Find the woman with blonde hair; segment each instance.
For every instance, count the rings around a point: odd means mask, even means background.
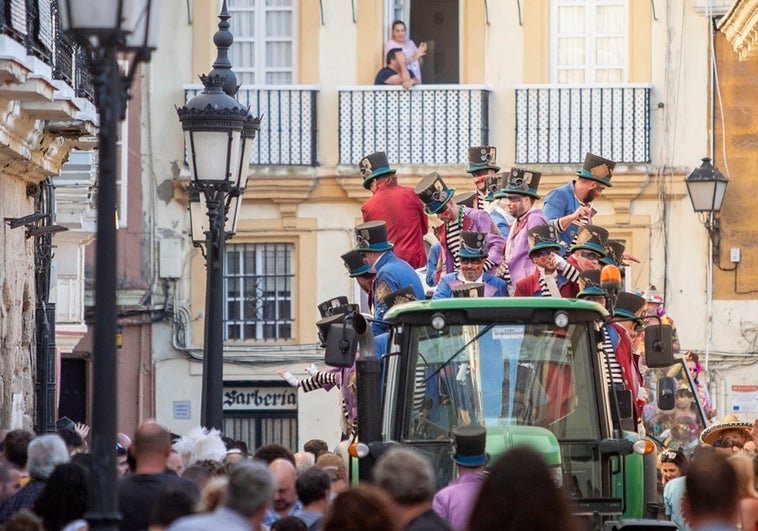
[[[754,458],[753,454],[745,452],[740,452],[728,458],[729,462],[736,472],[738,481],[738,495],[740,499],[740,503],[739,507],[741,527],[742,531],[751,531],[758,530],[758,493],[755,488]]]

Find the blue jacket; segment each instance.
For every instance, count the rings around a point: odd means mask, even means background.
[[[416,271],[406,262],[398,257],[391,251],[386,251],[374,264],[374,268],[377,272],[373,285],[374,319],[382,320],[387,308],[383,300],[386,295],[409,285],[413,287],[415,297],[419,300],[425,300],[424,287]],[[374,321],[370,325],[375,336],[388,331],[388,325]]]
[[[574,180],[563,186],[552,190],[546,195],[543,205],[543,212],[549,223],[553,224],[560,218],[573,213],[582,205],[574,194]],[[579,230],[580,226],[572,223],[561,232],[559,232],[558,239],[563,249],[564,256],[568,248]]]
[[[437,242],[430,247],[427,262],[425,276],[426,284],[431,287],[435,286],[437,284],[436,273],[441,251],[441,244]]]

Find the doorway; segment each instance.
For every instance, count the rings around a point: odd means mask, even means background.
[[[390,34],[389,29],[393,20],[398,19],[406,21],[411,39],[418,45],[422,42],[427,42],[427,51],[422,69],[422,79],[424,84],[458,84],[460,79],[460,39],[459,0],[387,0],[388,16],[386,35]]]

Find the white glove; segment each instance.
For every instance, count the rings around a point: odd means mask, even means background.
[[[312,363],[311,365],[305,368],[305,372],[309,374],[312,377],[316,376],[318,370],[316,365]]]
[[[280,377],[287,381],[287,383],[293,387],[298,387],[299,381],[293,374],[288,371],[283,371],[279,370],[281,371],[277,371]]]
[[[564,257],[557,253],[554,254],[555,258],[556,268],[562,271],[563,271],[567,264],[567,262]]]
[[[469,367],[468,363],[463,362],[460,366],[456,375],[456,381],[464,386],[466,383],[466,379],[469,371]]]

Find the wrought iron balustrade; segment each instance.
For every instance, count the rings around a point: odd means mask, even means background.
[[[634,163],[646,163],[650,161],[650,98],[652,87],[646,83],[617,85],[574,86],[570,85],[520,85],[515,87],[515,111],[516,121],[515,148],[515,161],[519,164],[581,164],[588,151],[619,162]]]
[[[53,78],[62,80],[69,84],[77,96],[93,100],[92,82],[86,65],[84,52],[61,31],[60,25],[58,0],[0,0],[0,33],[8,36],[25,46],[27,54],[37,57],[51,67]]]
[[[368,86],[338,87],[339,109],[339,163],[354,165],[367,154],[377,151],[385,151],[391,164],[421,164],[436,165],[463,164],[467,159],[468,146],[487,145],[489,134],[489,100],[491,89],[478,85],[420,85],[407,90],[394,86]]]
[[[253,142],[253,149],[250,163],[254,165],[294,165],[317,166],[317,109],[316,104],[318,87],[301,85],[285,86],[248,86],[242,85],[236,97],[239,102],[249,106],[254,114],[263,116],[259,130]],[[185,102],[202,90],[202,85],[186,85],[185,90]]]

